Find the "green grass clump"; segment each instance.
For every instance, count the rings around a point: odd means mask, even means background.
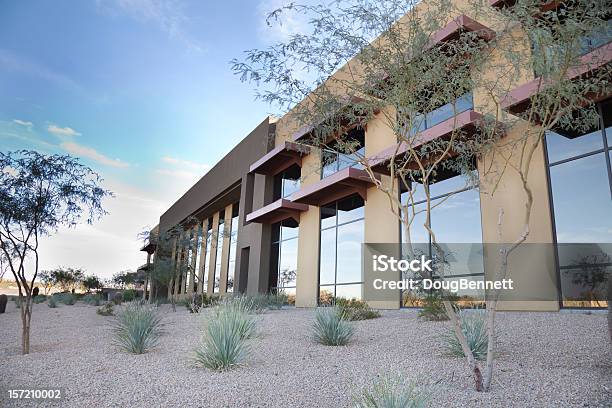
[[[58,293],[53,295],[53,297],[55,297],[57,301],[66,305],[73,305],[75,304],[77,299],[75,295],[71,293]]]
[[[134,301],[126,303],[122,310],[118,313],[113,329],[116,344],[125,351],[135,354],[142,354],[146,352],[157,345],[160,336],[162,332],[162,320],[156,307],[140,302]]]
[[[133,289],[127,289],[122,292],[123,301],[128,302],[135,300],[137,297],[137,291]]]
[[[45,302],[47,299],[48,298],[44,295],[37,295],[32,298],[33,303],[38,304]]]
[[[372,387],[363,391],[356,397],[354,406],[357,408],[424,408],[430,406],[431,399],[433,394],[433,388],[428,386],[419,387],[413,382],[409,382],[398,376],[394,377],[385,376],[376,381]]]
[[[342,346],[348,344],[355,332],[355,330],[351,323],[345,320],[337,307],[323,307],[318,309],[315,314],[315,321],[313,325],[313,334],[314,340],[318,343],[329,346]]]
[[[223,303],[214,311],[205,324],[202,338],[198,346],[195,350],[195,359],[198,364],[210,369],[218,371],[231,369],[243,363],[249,355],[248,339],[255,335],[256,325],[255,319],[249,315],[248,302],[235,299]]]
[[[81,300],[89,305],[96,306],[100,306],[102,302],[102,296],[99,294],[85,294],[81,299]]]
[[[349,299],[337,298],[336,302],[339,312],[345,320],[352,321],[367,320],[377,318],[381,316],[380,312],[371,308],[366,302],[355,299]]]
[[[486,356],[488,344],[487,332],[486,311],[482,310],[472,310],[468,311],[462,311],[458,313],[461,328],[466,338],[468,345],[477,360],[484,360]],[[453,330],[452,329],[443,335],[443,339],[445,346],[448,355],[459,357],[465,357],[463,350]]]
[[[57,301],[55,297],[53,296],[51,296],[48,300],[47,304],[49,308],[56,308],[57,306]]]

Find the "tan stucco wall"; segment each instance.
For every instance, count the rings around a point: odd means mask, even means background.
[[[297,266],[298,268],[296,282],[296,307],[315,307],[318,302],[318,282],[319,260],[320,218],[320,212],[318,207],[310,206],[308,211],[303,212],[300,216],[300,222],[298,236],[298,255]],[[316,169],[320,168],[320,158],[319,153],[315,151],[303,159],[302,170],[302,185],[310,185],[320,180],[320,171]]]

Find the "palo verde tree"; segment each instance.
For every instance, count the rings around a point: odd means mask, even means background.
[[[113,194],[100,186],[101,180],[98,174],[82,164],[76,159],[66,155],[44,155],[34,151],[23,150],[0,154],[0,247],[8,262],[11,271],[17,283],[22,306],[20,310],[22,322],[22,354],[28,354],[30,347],[30,329],[32,314],[32,293],[39,266],[39,246],[41,238],[54,233],[61,227],[73,227],[82,221],[90,223],[105,214],[102,205],[103,199]]]
[[[308,20],[310,29],[262,50],[248,50],[244,60],[233,60],[233,69],[243,80],[257,84],[257,97],[288,112],[282,120],[292,130],[306,129],[304,141],[322,150],[322,158],[343,156],[363,168],[376,188],[387,195],[391,210],[402,223],[404,241],[410,249],[416,220],[421,220],[437,256],[445,258],[431,223],[431,212],[447,199],[432,201],[430,186],[452,174],[463,174],[466,186],[479,188],[481,195],[495,195],[507,174],[513,173],[520,181],[521,226],[505,224],[503,207],[499,208],[499,269],[495,271],[495,281],[507,276],[509,256],[529,238],[534,195],[529,176],[534,157],[549,129],[565,128],[580,132],[596,123],[596,111],[591,97],[610,94],[610,66],[601,63],[596,54],[589,59],[584,57],[585,40],[609,31],[607,24],[609,3],[593,0],[578,1],[543,10],[537,0],[519,0],[512,6],[499,11],[478,0],[461,2],[461,10],[450,0],[413,1],[387,0],[332,1],[329,5],[301,5],[293,3],[269,13],[268,24],[282,24],[285,13],[297,14]],[[478,392],[490,389],[495,351],[495,315],[499,292],[487,293],[488,351],[484,365],[475,359],[461,330],[457,315],[450,301],[444,300],[445,309],[466,357]],[[352,135],[352,130],[374,125],[386,128],[391,148],[380,152],[365,150]],[[535,72],[539,79],[536,91],[522,113],[511,116],[504,110],[514,88],[533,78]],[[491,27],[463,29],[455,18],[462,13]],[[426,130],[443,122],[446,129],[443,136],[432,140]],[[467,129],[460,114],[468,110],[477,111],[478,117]],[[444,27],[460,29],[442,38],[435,35]],[[526,121],[537,125],[518,131]],[[504,229],[520,231],[513,239]],[[417,196],[425,201],[421,206],[415,205]]]

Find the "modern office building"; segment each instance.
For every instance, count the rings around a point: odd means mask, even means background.
[[[361,243],[399,243],[402,239],[400,220],[391,212],[388,197],[374,185],[369,175],[350,156],[323,151],[304,142],[312,129],[298,127],[289,114],[281,119],[266,118],[162,215],[158,227],[161,232],[194,216],[199,221],[191,227],[189,245],[173,249],[172,258],[176,264],[186,262],[193,265],[193,276],[177,276],[167,289],[169,295],[237,292],[251,294],[282,290],[293,298],[297,307],[314,307],[327,297],[362,297],[364,280],[361,264]],[[600,115],[600,126],[585,134],[572,135],[550,132],[535,153],[530,178],[534,196],[528,243],[612,243],[612,100],[600,95],[596,99]],[[431,220],[440,242],[467,243],[498,242],[498,210],[505,203],[522,200],[520,180],[510,172],[503,176],[498,191],[492,196],[472,187],[454,194],[433,210]],[[534,261],[538,266],[537,273],[517,278],[528,280],[534,287],[554,292],[556,297],[547,301],[519,302],[509,305],[509,309],[536,310],[558,310],[563,307],[586,306],[605,306],[606,302],[572,303],[576,290],[571,268],[556,251],[542,252]],[[481,116],[476,108],[487,96],[474,91],[464,96],[456,117],[442,105],[423,131],[431,138],[444,137],[449,131],[449,124],[456,123],[468,132]],[[366,125],[354,128],[349,134],[365,156],[374,156],[397,143],[395,135],[382,119],[375,118]],[[487,36],[495,36],[495,27],[486,21],[477,21],[467,14],[449,17],[448,25],[432,36],[437,42],[446,41],[461,31],[479,31]],[[517,114],[528,104],[538,79],[532,72],[522,84],[517,84],[503,110]],[[450,175],[431,186],[434,201],[441,200],[462,186],[463,180],[459,175]],[[508,241],[520,234],[518,220],[521,202],[506,209],[507,228],[502,232]],[[384,308],[399,308],[409,303],[398,289],[397,299],[373,305]],[[606,64],[612,59],[612,44],[605,41],[595,45],[595,52],[606,57]],[[522,129],[508,129],[505,138],[519,137]],[[510,3],[505,0],[491,0],[491,8]],[[416,230],[417,238],[427,242],[427,232]],[[156,251],[153,244],[143,248],[150,256]],[[483,272],[471,274],[470,279],[483,279]],[[477,172],[483,161],[477,160],[473,170]]]

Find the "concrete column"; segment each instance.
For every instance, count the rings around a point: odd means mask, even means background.
[[[376,187],[369,187],[367,191],[367,198],[365,202],[364,243],[397,243],[397,253],[393,255],[399,259],[400,227],[401,223],[398,217],[393,213],[388,195]],[[372,156],[395,144],[397,139],[393,129],[388,125],[386,117],[381,113],[371,120],[367,125],[365,136],[365,144],[366,156]],[[369,301],[372,307],[384,309],[396,309],[400,307],[400,291],[397,290],[397,299],[391,302],[381,301]],[[397,181],[392,180],[391,177],[383,176],[381,180],[384,187],[391,188],[393,182],[397,192]],[[394,117],[393,111],[387,111],[388,117]]]
[[[177,243],[177,239],[173,237],[172,244],[172,248],[171,261],[170,265],[173,277],[169,280],[168,287],[168,291],[167,296],[169,300],[173,295],[173,285],[175,280],[176,274],[176,267],[175,269],[176,261],[176,256],[177,252],[176,249]]]
[[[191,295],[196,292],[193,288],[195,280],[196,274],[195,267],[196,267],[198,243],[198,237],[200,229],[200,224],[198,224],[192,228],[192,242],[190,246],[192,253],[191,263],[189,273],[190,274],[189,285],[187,292],[190,296]]]
[[[231,227],[233,203],[225,207],[224,229],[222,247],[222,256],[220,276],[220,280],[219,293],[227,293],[227,282],[228,276],[229,260],[231,240]]]
[[[201,226],[202,236],[202,240],[199,251],[198,255],[200,259],[199,265],[199,269],[200,270],[196,271],[198,277],[197,292],[199,294],[203,294],[205,265],[207,249],[206,242],[207,244],[208,221],[207,217],[203,222]]]
[[[296,285],[296,307],[316,307],[318,303],[319,260],[320,240],[320,212],[319,207],[310,206],[308,211],[301,213],[298,237],[298,255]],[[313,149],[309,155],[303,158],[302,167],[302,186],[306,186],[314,183],[320,180],[320,153]]]
[[[181,233],[177,241],[177,259],[175,271],[175,283],[174,294],[176,298],[181,292],[181,287],[183,284],[184,280],[182,277],[182,273],[181,268],[183,256],[183,249],[182,242],[184,238],[184,233]]]
[[[506,164],[497,151],[478,161],[480,177],[480,196],[483,239],[484,243],[499,243],[499,230],[498,223],[500,208],[504,210],[503,223],[501,227],[501,242],[510,243],[518,239],[522,232],[525,196],[517,172],[508,168],[504,173],[502,170]],[[558,283],[554,251],[531,251],[528,257],[520,256],[522,251],[518,250],[509,257],[508,269],[509,277],[515,281],[515,287],[533,288],[535,297],[544,293],[551,294],[556,297]],[[530,232],[525,243],[553,243],[553,235],[546,164],[542,144],[536,151],[532,160],[528,181],[533,193],[533,204],[529,227]],[[558,299],[549,301],[508,301],[497,306],[501,310],[520,310],[553,311],[559,310]],[[525,136],[527,123],[522,123],[509,130],[507,134],[499,143],[511,146],[511,141]],[[488,279],[493,279],[493,272],[498,267],[499,257],[496,253],[485,252],[485,271]],[[516,162],[520,155],[505,151],[504,156],[509,157]],[[493,187],[499,180],[499,184],[494,192]]]
[[[212,294],[214,290],[214,282],[216,273],[215,269],[216,265],[217,241],[217,236],[219,224],[219,213],[215,212],[213,216],[213,222],[212,229],[210,250],[208,275],[208,282],[207,293]]]

